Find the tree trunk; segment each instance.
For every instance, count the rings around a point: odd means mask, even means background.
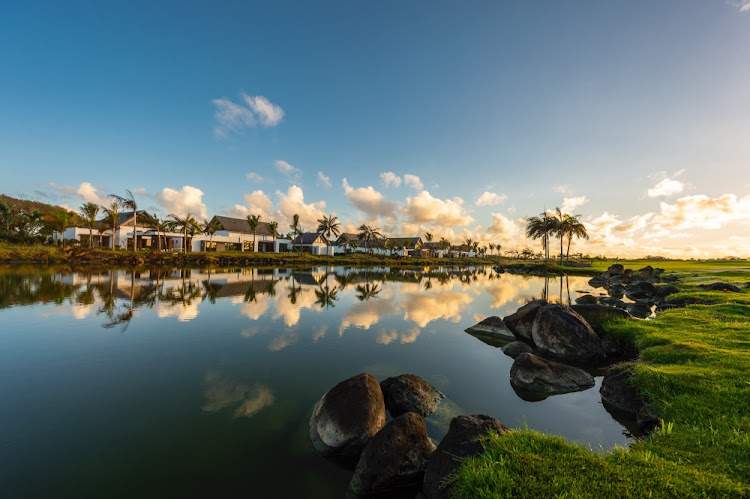
[[[137,238],[136,224],[137,216],[136,211],[134,208],[133,229],[133,251],[136,252],[137,250],[137,243],[138,239]]]
[[[563,263],[563,235],[561,232],[560,239],[561,248],[560,259],[560,264],[562,267]]]

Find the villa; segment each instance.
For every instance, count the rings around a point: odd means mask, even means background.
[[[293,249],[299,249],[303,252],[309,253],[313,255],[335,255],[335,248],[325,236],[323,233],[313,232],[307,232],[297,236],[292,243]]]

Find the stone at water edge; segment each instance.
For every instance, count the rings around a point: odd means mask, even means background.
[[[609,369],[603,378],[600,392],[602,399],[614,407],[620,410],[636,416],[643,406],[643,399],[630,382],[630,374],[625,366],[616,366]]]
[[[525,342],[519,341],[515,341],[508,344],[502,348],[503,353],[510,357],[515,359],[520,355],[524,353],[533,353],[533,348]]]
[[[542,299],[532,301],[521,307],[513,314],[508,316],[503,319],[504,324],[520,339],[530,342],[532,342],[532,328],[535,317],[539,309],[547,304],[547,300]]]
[[[654,299],[660,302],[664,301],[666,297],[680,292],[680,289],[675,286],[671,285],[664,285],[656,288],[656,291],[654,295]]]
[[[326,393],[315,405],[310,422],[310,437],[315,448],[324,455],[341,455],[354,456],[359,455],[371,437],[375,435],[386,423],[386,415],[383,395],[377,380],[370,374],[362,373],[342,381]]]
[[[429,383],[420,377],[412,374],[405,374],[395,377],[387,378],[380,384],[384,399],[386,408],[394,418],[409,412],[414,412],[425,418],[435,412],[436,408],[445,397],[442,393]]]
[[[501,423],[488,415],[461,415],[452,419],[448,432],[430,457],[425,473],[422,492],[429,499],[446,499],[452,497],[450,490],[450,485],[441,488],[441,484],[446,477],[459,466],[458,458],[479,454],[483,449],[481,443],[477,442],[477,438],[485,436],[491,430],[502,436],[508,429]]]
[[[370,440],[364,449],[354,472],[350,487],[356,494],[363,495],[388,492],[401,487],[418,486],[422,483],[428,460],[436,447],[428,437],[424,420],[417,413],[409,412],[392,420]]]
[[[586,294],[575,299],[576,304],[594,304],[598,303],[598,299],[594,296],[589,294]]]
[[[602,324],[613,319],[626,319],[630,320],[636,318],[624,310],[618,309],[613,307],[600,304],[576,304],[569,307],[575,312],[583,318],[592,328],[598,335],[602,336],[603,332]],[[608,299],[606,303],[613,304],[618,300]]]
[[[502,340],[512,341],[517,338],[509,328],[505,324],[502,319],[496,316],[492,316],[483,320],[475,325],[468,328],[464,331],[470,334],[478,334],[482,336],[487,336],[496,338]]]
[[[535,317],[532,329],[532,337],[538,351],[546,355],[562,360],[580,364],[600,362],[606,357],[599,337],[585,320],[570,308],[557,304],[551,304],[540,308]]]
[[[543,359],[531,353],[526,353],[516,357],[510,372],[511,383],[518,389],[534,392],[549,393],[561,393],[586,389],[594,386],[595,382],[593,376],[579,368]]]

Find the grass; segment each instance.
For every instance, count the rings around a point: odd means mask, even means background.
[[[737,293],[689,291],[680,295],[694,299],[724,300],[718,305],[695,305],[663,312],[656,319],[647,321],[615,321],[606,326],[609,334],[634,342],[640,350],[640,357],[633,369],[633,381],[663,422],[651,435],[632,444],[630,448],[598,454],[561,438],[526,430],[514,431],[502,437],[488,437],[483,454],[467,459],[454,477],[454,490],[459,497],[700,497],[747,497],[750,493],[750,326],[750,306],[741,303],[750,299],[749,292]],[[720,281],[743,285],[750,280],[750,274],[713,272],[686,276],[677,286],[697,290],[697,284]]]

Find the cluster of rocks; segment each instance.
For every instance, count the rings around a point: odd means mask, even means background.
[[[315,405],[310,422],[310,437],[315,448],[322,454],[328,456],[350,456],[359,458],[350,485],[351,492],[358,496],[370,496],[391,493],[398,490],[421,489],[427,498],[449,497],[449,493],[442,484],[444,477],[458,465],[456,458],[481,452],[481,445],[475,442],[476,438],[485,434],[490,428],[502,435],[507,429],[502,424],[488,416],[458,416],[452,420],[447,434],[439,446],[435,446],[428,436],[424,419],[434,412],[445,396],[419,376],[407,374],[387,379],[380,383],[370,374],[362,373],[342,381],[326,393]],[[386,411],[394,418],[386,424]]]
[[[563,275],[563,271],[548,268],[545,264],[530,265],[521,263],[517,264],[511,264],[494,266],[493,269],[496,273],[501,274],[506,273],[525,275],[545,276],[548,275]]]
[[[634,316],[642,318],[651,316],[655,307],[665,307],[665,297],[680,291],[677,287],[670,285],[655,285],[661,283],[672,282],[677,278],[670,276],[663,276],[664,269],[647,266],[635,271],[631,269],[625,269],[622,264],[613,264],[605,272],[589,280],[589,285],[595,288],[604,288],[607,292],[607,296],[598,297],[588,294],[575,299],[577,304],[591,304],[600,303],[626,310]],[[627,304],[622,297],[628,298],[631,302]]]

